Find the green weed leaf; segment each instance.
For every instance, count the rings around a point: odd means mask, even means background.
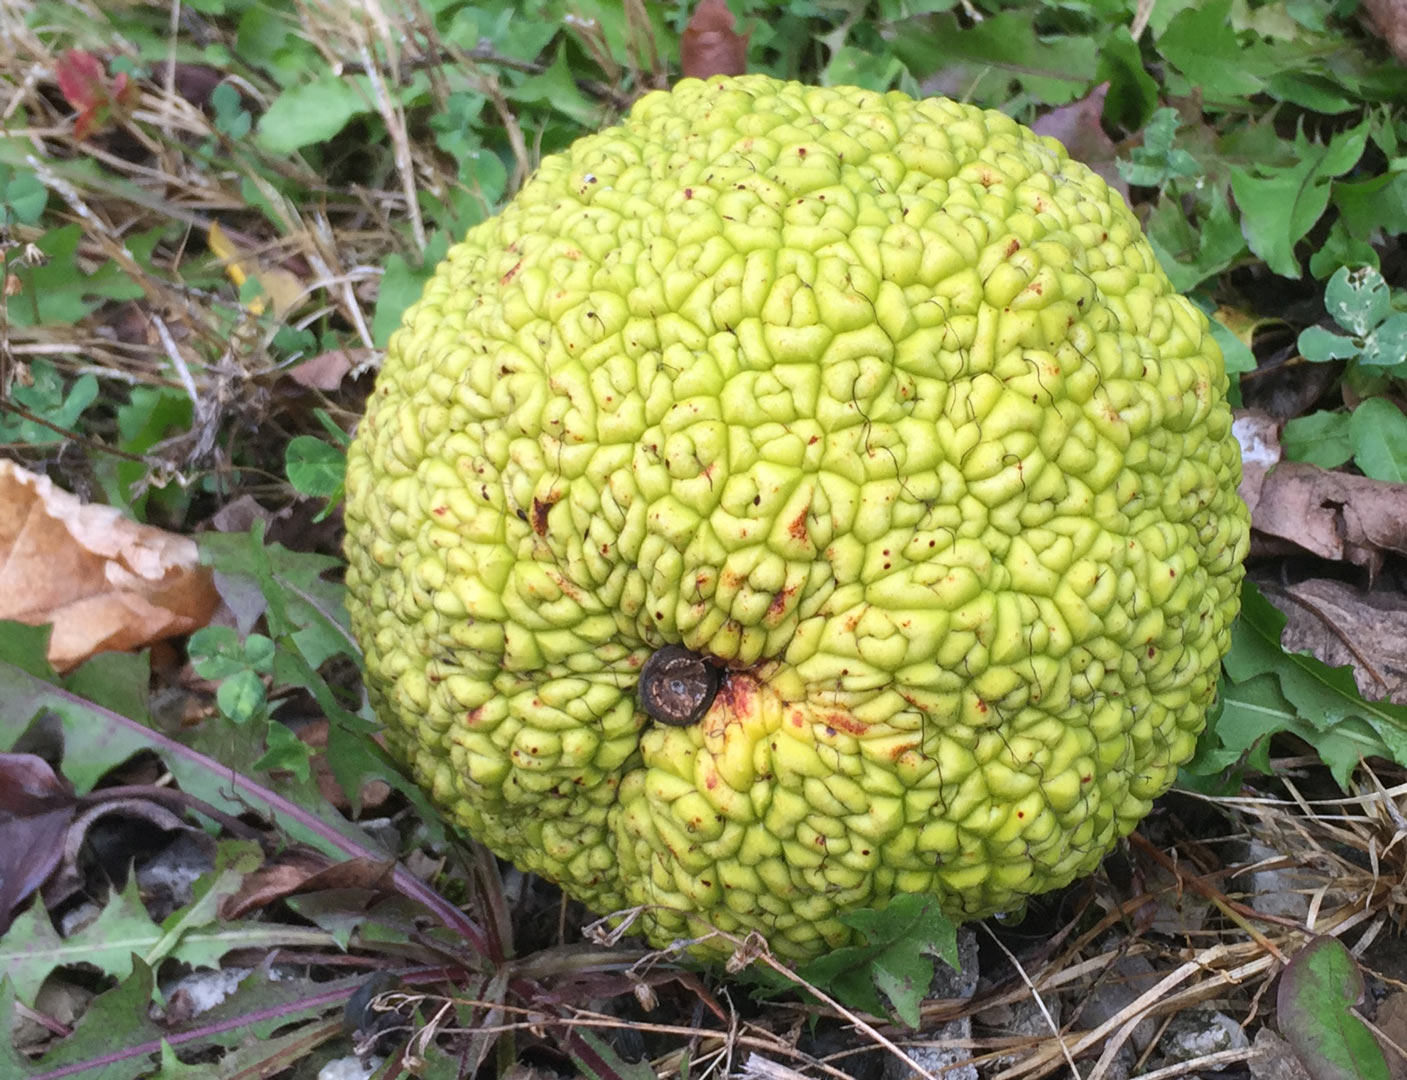
[[[1367,725],[1383,756],[1400,764],[1407,763],[1407,706],[1365,701],[1358,692],[1350,666],[1332,668],[1308,653],[1288,653],[1279,645],[1286,618],[1247,581],[1242,589],[1242,611],[1233,629],[1232,646],[1224,662],[1229,681],[1227,692],[1261,675],[1273,675],[1294,715],[1307,726],[1312,744],[1327,733],[1337,733],[1348,721]],[[1352,765],[1341,760],[1330,763],[1338,782],[1345,785]]]
[[[296,436],[286,447],[286,472],[293,487],[302,494],[312,497],[329,499],[329,504],[322,513],[326,513],[341,499],[346,467],[345,451],[313,436]]]
[[[1230,23],[1231,0],[1215,0],[1180,9],[1156,42],[1160,53],[1210,99],[1220,101],[1256,94],[1262,87],[1261,79],[1250,70],[1246,60],[1246,53]]]
[[[408,308],[418,299],[440,260],[448,250],[450,239],[447,233],[438,232],[430,240],[419,268],[411,266],[401,255],[391,255],[385,263],[372,325],[372,335],[378,347],[384,347]]]
[[[1335,135],[1327,144],[1314,143],[1301,132],[1296,135],[1294,164],[1282,167],[1260,165],[1250,168],[1233,167],[1231,173],[1233,191],[1242,215],[1243,226],[1249,246],[1275,273],[1288,278],[1300,278],[1302,270],[1294,252],[1295,245],[1315,226],[1328,204],[1331,180],[1349,171],[1360,160],[1368,138],[1368,121]]]
[[[1314,362],[1326,362],[1351,359],[1359,355],[1362,345],[1350,338],[1339,335],[1318,326],[1310,326],[1301,332],[1297,345],[1300,354],[1307,360]]]
[[[248,135],[252,125],[252,119],[248,111],[244,110],[240,93],[231,83],[221,82],[211,93],[210,104],[215,116],[215,125],[217,130],[232,139],[241,139]]]
[[[1160,187],[1176,178],[1193,178],[1202,174],[1202,169],[1190,153],[1174,146],[1175,135],[1178,125],[1178,115],[1175,109],[1166,107],[1156,110],[1144,130],[1143,145],[1132,150],[1129,161],[1116,161],[1119,173],[1127,183],[1137,186]]]
[[[274,101],[260,119],[257,134],[260,144],[272,154],[290,154],[304,147],[329,140],[340,132],[355,117],[375,112],[368,79],[364,76],[345,78],[334,75],[326,75],[314,81],[287,89]]]
[[[1306,416],[1292,419],[1285,424],[1280,437],[1281,447],[1289,459],[1314,464],[1323,468],[1332,469],[1347,462],[1354,455],[1349,431],[1351,416],[1345,412],[1319,411]]]
[[[1375,397],[1362,402],[1354,410],[1349,421],[1349,432],[1355,462],[1365,475],[1373,479],[1397,483],[1407,482],[1407,418],[1397,406],[1385,398]]]
[[[840,948],[802,966],[797,973],[849,1005],[880,1016],[886,1011],[876,991],[884,993],[902,1021],[916,1029],[920,1020],[919,1008],[935,976],[934,957],[940,958],[956,971],[959,967],[955,925],[944,916],[935,897],[902,894],[894,898],[885,909],[852,911],[841,916],[843,921],[866,935],[866,945]]]

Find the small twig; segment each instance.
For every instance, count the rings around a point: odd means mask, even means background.
[[[1256,1056],[1258,1052],[1253,1046],[1220,1051],[1200,1057],[1176,1063],[1148,1073],[1140,1074],[1139,1080],[1164,1080],[1202,1069],[1219,1070],[1226,1065],[1248,1060]]]
[[[1022,966],[1015,956],[1000,939],[985,921],[978,924],[1003,953],[1028,989],[1039,1010],[1054,1038],[1058,1042],[1074,1080],[1081,1080],[1079,1071],[1069,1050],[1060,1028],[1049,1011],[1040,994]]]
[[[774,959],[768,954],[764,953],[757,956],[757,960],[795,984],[804,988],[887,1051],[924,1080],[938,1080],[935,1076],[872,1025],[820,989],[808,982]]]
[[[1247,917],[1259,918],[1261,914],[1233,902],[1219,891],[1209,886],[1198,877],[1184,874],[1181,868],[1164,853],[1140,834],[1136,832],[1130,835],[1130,842],[1141,851],[1150,857],[1179,881],[1188,885],[1201,896],[1208,900],[1267,952],[1282,964],[1287,963],[1287,959],[1278,947],[1253,926]]]
[[[380,70],[375,62],[368,44],[363,39],[359,44],[359,52],[375,103],[391,138],[394,162],[401,182],[413,235],[418,251],[423,255],[427,245],[426,233],[420,209],[413,161],[402,113],[393,105]]]

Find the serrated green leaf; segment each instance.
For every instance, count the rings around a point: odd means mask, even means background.
[[[1176,110],[1165,107],[1155,111],[1144,130],[1143,145],[1132,150],[1129,161],[1120,160],[1116,162],[1120,174],[1127,183],[1137,186],[1160,187],[1174,179],[1200,176],[1203,170],[1191,154],[1174,146],[1179,120]]]
[[[957,971],[959,964],[955,926],[943,914],[936,898],[902,893],[881,910],[858,910],[841,915],[843,921],[866,935],[866,945],[839,948],[802,966],[797,973],[811,983],[834,994],[842,1002],[880,1016],[884,1010],[875,988],[886,994],[897,1015],[911,1027],[918,1027],[920,1006],[932,982],[935,971],[933,957],[941,958]]]
[[[1348,232],[1356,238],[1366,241],[1383,234],[1392,235],[1407,232],[1407,171],[1385,173],[1362,181],[1336,181],[1333,185],[1333,203],[1338,209]]]
[[[1276,675],[1286,699],[1316,733],[1330,732],[1349,719],[1364,722],[1377,736],[1390,759],[1400,764],[1407,763],[1407,707],[1381,702],[1366,702],[1358,692],[1350,666],[1332,668],[1308,653],[1286,653],[1279,643],[1286,619],[1249,581],[1242,585],[1242,611],[1233,631],[1231,648],[1224,662],[1227,673],[1233,683],[1243,683],[1263,673]]]
[[[251,873],[262,864],[263,854],[258,844],[251,841],[223,841],[217,847],[215,867],[197,880],[192,890],[192,901],[172,913],[161,923],[160,936],[143,955],[144,962],[154,967],[166,956],[175,954],[188,932],[206,927],[219,919],[219,907],[224,900],[238,891],[246,874]],[[212,956],[194,957],[187,955],[183,958],[197,966],[212,965],[222,954]]]
[[[1231,211],[1226,195],[1220,187],[1213,187],[1205,211],[1195,227],[1185,219],[1180,199],[1165,193],[1160,199],[1148,223],[1148,236],[1163,267],[1176,289],[1185,293],[1231,266],[1246,249],[1240,227]]]
[[[36,1061],[25,1061],[13,1071],[7,1069],[3,1074],[7,1079],[24,1080],[63,1076],[63,1080],[131,1080],[151,1074],[161,1038],[166,1033],[149,1017],[154,983],[153,972],[138,958],[134,958],[132,974],[114,988],[95,998],[79,1021],[73,1034],[58,1042]],[[0,1015],[13,1016],[4,999],[9,990],[0,976]],[[142,1047],[146,1051],[128,1055],[114,1054],[122,1045]]]
[[[959,64],[979,64],[1018,79],[1027,91],[1048,105],[1065,105],[1088,91],[1093,83],[1099,53],[1092,36],[1039,37],[1028,12],[1004,11],[966,27],[951,14],[936,15],[928,21],[925,33],[899,35],[889,44],[917,79]]]
[[[549,67],[539,73],[520,80],[505,92],[509,100],[521,105],[535,105],[552,109],[584,128],[593,129],[600,126],[605,114],[603,107],[587,98],[578,87],[572,71],[566,60],[566,49],[559,49],[555,58]]]
[[[1355,408],[1350,418],[1349,431],[1355,462],[1364,474],[1373,479],[1395,483],[1407,483],[1407,418],[1397,406],[1385,398],[1375,397],[1362,402]]]
[[[1281,432],[1280,440],[1282,449],[1289,460],[1306,462],[1330,469],[1338,467],[1354,456],[1349,434],[1350,414],[1338,412],[1321,411],[1288,421]]]
[[[610,1045],[593,1032],[582,1030],[579,1035],[583,1045],[572,1057],[588,1080],[656,1080],[656,1074],[647,1061],[626,1062]]]
[[[64,772],[81,795],[114,765],[141,751],[157,751],[182,789],[229,813],[261,812],[293,838],[336,856],[382,854],[377,843],[327,803],[314,784],[281,777],[277,793],[259,781],[255,764],[266,751],[261,725],[205,724],[186,733],[184,743],[79,696],[63,686],[30,673],[0,655],[0,749],[10,749],[38,715],[48,710],[58,715],[63,724],[67,749]],[[144,669],[140,657],[127,657]]]
[[[1173,17],[1157,41],[1158,51],[1209,98],[1220,101],[1253,95],[1262,89],[1262,81],[1248,67],[1245,51],[1230,23],[1231,0],[1213,0],[1184,8]]]
[[[1328,204],[1331,180],[1352,168],[1362,156],[1370,124],[1366,121],[1337,135],[1326,144],[1315,143],[1299,132],[1295,138],[1295,163],[1284,167],[1261,165],[1251,169],[1236,167],[1231,168],[1232,188],[1242,216],[1243,230],[1250,248],[1278,275],[1297,279],[1302,273],[1293,248],[1320,219]]]
[[[64,680],[59,679],[45,661],[41,667],[35,664],[35,643],[47,640],[47,629],[0,623],[5,632],[0,641],[15,644],[14,652],[0,650],[0,749],[10,749],[37,716],[48,710],[58,716],[64,730],[66,747],[63,771],[79,795],[85,794],[112,768],[151,746],[138,719],[133,726],[95,721],[96,714],[105,708],[68,687],[75,685],[127,704],[140,698],[139,716],[144,716],[149,670],[144,654],[104,654],[87,662]]]
[[[1221,771],[1245,758],[1247,764],[1264,775],[1272,774],[1269,753],[1271,736],[1283,733],[1293,735],[1313,747],[1341,787],[1346,788],[1361,757],[1377,756],[1390,759],[1391,754],[1381,738],[1364,721],[1349,718],[1324,731],[1304,721],[1285,697],[1275,674],[1266,673],[1241,683],[1228,683],[1221,692],[1221,707],[1213,728],[1199,745],[1197,756],[1185,767],[1189,773],[1204,775]]]
[[[267,752],[256,763],[256,767],[265,771],[285,770],[292,773],[305,783],[311,779],[311,748],[283,723],[270,721],[267,728],[266,737]]]
[[[35,904],[15,920],[0,944],[0,968],[10,976],[20,1001],[31,1007],[45,978],[56,968],[78,964],[89,964],[120,981],[131,975],[133,956],[142,957],[161,933],[142,905],[134,874],[124,889],[114,895],[91,923],[66,938],[60,938],[41,904]]]

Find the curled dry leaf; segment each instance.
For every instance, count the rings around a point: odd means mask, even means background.
[[[1257,582],[1262,591],[1288,618],[1281,642],[1287,652],[1307,651],[1332,667],[1351,665],[1359,692],[1369,701],[1388,700],[1397,704],[1407,704],[1407,598],[1394,589],[1378,588],[1366,591],[1333,579],[1311,579],[1286,586],[1267,581]]]
[[[63,838],[75,814],[76,800],[71,786],[43,758],[27,753],[2,753],[0,757],[0,935],[9,925],[11,912],[46,880],[61,858]]]
[[[193,540],[130,521],[112,506],[88,505],[43,477],[29,472],[11,462],[0,460],[0,618],[36,625],[54,624],[47,657],[57,669],[68,670],[98,652],[132,650],[167,637],[189,633],[207,623],[219,603],[209,570],[199,565],[197,548]]]
[[[81,857],[89,829],[100,819],[111,816],[127,819],[128,823],[141,821],[163,832],[186,830],[199,834],[199,830],[187,824],[172,811],[150,800],[136,797],[106,799],[86,807],[72,820],[55,853],[59,861],[53,874],[44,885],[43,896],[50,909],[56,907],[86,887],[91,887],[91,872],[86,877]]]
[[[394,891],[392,880],[394,862],[358,857],[335,863],[323,854],[304,850],[294,850],[284,854],[277,862],[268,863],[245,878],[241,888],[221,904],[221,916],[228,919],[240,918],[275,901],[294,894],[340,890],[353,890],[388,894]]]
[[[1350,562],[1377,574],[1386,551],[1407,555],[1407,484],[1388,483],[1340,472],[1333,472],[1301,462],[1282,462],[1265,474],[1251,504],[1254,528],[1265,535],[1285,540],[1311,553],[1327,559]]]
[[[747,50],[749,34],[738,34],[735,29],[735,19],[724,0],[700,0],[680,38],[681,69],[684,76],[704,79],[718,75],[741,75],[747,71]]]

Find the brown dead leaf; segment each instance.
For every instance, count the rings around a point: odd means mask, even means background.
[[[221,917],[227,919],[240,918],[275,901],[294,894],[349,889],[388,893],[393,891],[392,880],[394,861],[355,858],[335,863],[322,854],[308,851],[289,851],[277,863],[269,864],[245,878],[241,888],[221,905]]]
[[[1407,484],[1394,484],[1325,469],[1301,462],[1282,462],[1265,475],[1253,511],[1253,527],[1264,535],[1284,539],[1317,556],[1361,566],[1376,574],[1386,551],[1407,555]]]
[[[735,19],[724,0],[700,0],[682,34],[680,44],[681,69],[684,77],[706,79],[713,76],[741,75],[747,71],[747,51],[749,34],[738,34],[735,29]]]
[[[86,504],[51,481],[0,459],[0,618],[38,625],[53,623],[48,655],[53,666],[66,671],[98,652],[133,650],[160,639],[189,633],[207,623],[219,603],[209,569],[200,566],[193,540],[130,521],[113,507]]]
[[[1106,82],[1097,86],[1083,98],[1070,104],[1053,109],[1039,117],[1031,127],[1038,134],[1054,137],[1064,145],[1070,156],[1088,166],[1127,200],[1131,192],[1114,164],[1119,155],[1117,147],[1102,128],[1102,114],[1110,83]]]
[[[226,898],[220,906],[221,917],[225,919],[240,918],[300,889],[304,883],[333,864],[329,857],[313,850],[296,848],[283,851],[277,858],[244,877],[238,891]]]
[[[372,350],[363,348],[326,351],[303,362],[288,370],[288,376],[295,382],[305,387],[327,391],[338,390],[348,372],[366,362],[372,356]]]
[[[1286,586],[1270,581],[1257,582],[1263,593],[1288,617],[1281,644],[1290,652],[1308,651],[1332,667],[1351,665],[1360,692],[1369,701],[1387,700],[1407,705],[1407,597],[1392,589],[1363,590],[1339,581],[1327,579],[1311,579]]]
[[[139,797],[105,798],[88,806],[73,819],[56,851],[60,863],[44,886],[43,897],[49,908],[57,907],[92,882],[85,878],[83,852],[89,829],[99,820],[109,816],[123,818],[131,822],[139,821],[163,832],[176,832],[183,830],[205,836],[200,830],[186,824],[179,816],[157,802]]]
[[[76,800],[71,785],[42,758],[29,753],[2,753],[0,757],[0,934],[7,930],[13,910],[47,879],[62,857],[62,842],[76,811]]]

